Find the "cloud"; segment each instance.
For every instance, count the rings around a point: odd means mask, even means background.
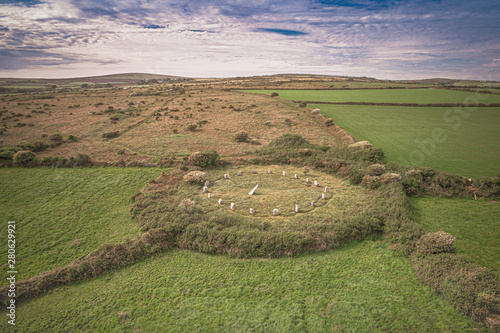
[[[3,1],[0,5],[0,43],[3,47],[2,63],[7,62],[0,75],[16,73],[7,70],[20,70],[24,67],[43,74],[53,70],[59,60],[66,73],[81,71],[86,66],[96,71],[151,71],[166,74],[210,76],[314,71],[327,74],[364,75],[385,78],[407,78],[433,75],[474,76],[479,77],[489,73],[498,78],[498,66],[492,66],[500,53],[500,6],[492,1],[443,0],[439,1],[423,0],[376,0],[313,0],[309,1],[289,0],[179,0],[48,0],[44,1]]]

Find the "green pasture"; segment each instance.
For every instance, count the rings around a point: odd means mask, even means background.
[[[498,217],[500,216],[500,203],[486,199],[476,200],[472,198],[446,198],[424,197],[422,198],[409,198],[410,206],[418,221],[429,231],[433,232],[442,230],[454,235],[457,239],[456,247],[457,253],[464,254],[480,265],[488,267],[500,274],[500,221]]]
[[[339,81],[327,82],[321,81],[323,82],[316,82],[317,84],[321,84],[331,88],[345,89],[345,88],[349,89],[353,89],[380,88],[410,88],[427,87],[431,85],[425,84],[411,84],[392,82],[363,82]]]
[[[104,243],[121,243],[128,237],[132,238],[140,232],[136,222],[129,215],[129,205],[131,196],[137,193],[149,180],[158,176],[162,170],[149,168],[76,168],[70,169],[36,168],[23,169],[17,168],[0,170],[0,209],[3,220],[2,225],[5,230],[0,233],[0,244],[6,244],[7,221],[16,221],[16,266],[18,279],[25,279],[55,267],[62,266],[95,250]],[[7,259],[7,246],[1,246],[0,256]]]
[[[484,94],[478,94],[471,92],[467,92],[442,89],[431,89],[426,88],[422,89],[377,89],[355,90],[281,90],[275,91],[282,97],[291,100],[333,102],[361,102],[384,103],[408,103],[423,104],[446,103],[460,103],[467,104],[482,103],[486,104],[495,103],[500,103],[500,95]],[[249,92],[271,94],[274,90],[246,90]]]
[[[469,177],[487,176],[491,177],[500,173],[500,108],[442,108],[333,105],[318,105],[307,105],[311,108],[320,108],[323,115],[334,119],[335,123],[353,136],[357,140],[368,140],[375,146],[383,149],[388,160],[407,166],[427,166],[452,173]]]
[[[366,241],[352,244],[338,250],[293,258],[244,260],[180,250],[172,250],[94,280],[59,288],[18,306],[16,329],[25,332],[74,332],[78,331],[95,332],[306,332],[487,332],[483,327],[455,311],[450,303],[444,301],[427,287],[419,283],[408,259],[395,255],[382,241]],[[4,318],[0,323],[2,331],[9,331],[4,308],[0,312]]]

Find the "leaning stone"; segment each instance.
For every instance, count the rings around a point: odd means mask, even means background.
[[[258,187],[258,183],[248,194],[249,195],[253,195]]]

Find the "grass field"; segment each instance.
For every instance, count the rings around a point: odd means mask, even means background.
[[[500,221],[498,218],[500,215],[500,204],[496,201],[492,201],[485,199],[479,200],[475,200],[467,198],[455,198],[451,199],[447,198],[425,197],[423,198],[409,198],[410,205],[418,220],[428,230],[432,232],[443,230],[453,235],[457,238],[457,252],[466,255],[471,258],[479,264],[496,270],[497,274],[500,274]]]
[[[422,165],[469,177],[488,176],[492,177],[499,173],[500,157],[500,131],[500,108],[478,108],[475,112],[460,108],[457,112],[450,108],[394,107],[378,106],[324,105],[307,105],[312,108],[320,108],[323,115],[334,119],[335,123],[352,135],[357,140],[368,140],[375,146],[383,149],[388,161],[392,161],[408,166]]]
[[[421,104],[444,103],[456,103],[473,104],[479,101],[474,99],[475,93],[440,89],[374,89],[372,90],[282,90],[276,91],[280,97],[292,100],[314,101],[337,102],[362,102],[385,103],[412,103]],[[487,104],[492,103],[500,103],[500,95],[483,94],[479,94],[480,98],[479,102]],[[274,90],[249,90],[250,92],[271,94]]]
[[[289,259],[268,260],[264,259],[239,260],[221,256],[213,256],[182,250],[173,250],[95,280],[57,289],[22,305],[17,310],[17,329],[24,332],[61,331],[84,331],[187,332],[226,332],[337,332],[462,332],[485,331],[482,327],[459,314],[446,302],[427,288],[419,284],[408,259],[397,256],[381,241],[365,241],[334,251]],[[1,330],[7,331],[5,319],[0,322]]]
[[[55,267],[62,266],[98,248],[101,244],[125,241],[126,237],[133,237],[140,232],[137,223],[129,216],[129,207],[130,197],[139,191],[149,180],[158,176],[162,170],[146,168],[119,168],[65,169],[37,168],[23,169],[14,168],[0,170],[0,204],[3,221],[2,225],[6,228],[7,221],[16,221],[16,242],[18,279],[25,279]],[[1,244],[6,244],[6,232],[1,232],[0,236]],[[7,247],[3,246],[0,250],[1,257],[7,257]]]

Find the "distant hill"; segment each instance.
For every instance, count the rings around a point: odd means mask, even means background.
[[[0,78],[1,83],[14,83],[12,82],[22,83],[55,84],[66,84],[74,82],[85,82],[102,83],[125,82],[130,82],[128,83],[136,82],[154,80],[172,81],[175,80],[190,80],[190,78],[177,76],[142,73],[124,73],[120,74],[116,74],[97,76],[95,76],[54,79],[32,78]]]

